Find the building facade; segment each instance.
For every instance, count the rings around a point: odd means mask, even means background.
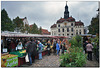
[[[25,24],[29,25],[27,18],[27,17],[23,18],[22,19],[22,20],[24,24],[25,27]]]
[[[66,3],[64,15],[64,18],[61,17],[59,20],[57,20],[56,24],[54,24],[50,27],[51,29],[51,35],[56,36],[66,36],[70,38],[71,37],[77,35],[84,34],[84,23],[80,21],[75,21],[75,18],[71,17],[73,16],[69,17],[69,13],[67,3]]]

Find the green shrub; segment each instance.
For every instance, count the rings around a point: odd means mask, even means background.
[[[67,53],[65,54],[60,56],[60,59],[61,65],[59,66],[64,67],[82,67],[85,63],[86,65],[86,54],[83,53],[83,49],[78,47],[73,47],[75,48],[69,48],[69,52],[71,53]]]
[[[81,36],[77,35],[73,37],[71,38],[73,39],[69,40],[69,43],[71,43],[71,47],[75,46],[78,47],[82,47]]]

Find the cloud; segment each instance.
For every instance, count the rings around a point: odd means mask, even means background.
[[[64,17],[64,14],[66,2],[62,1],[63,2],[55,2],[51,1],[53,2],[49,1],[51,2],[43,1],[45,2],[41,1],[43,2],[35,1],[2,1],[1,4],[1,9],[5,8],[10,18],[13,19],[18,16],[21,18],[27,17],[29,24],[31,24],[35,23],[39,26],[38,27],[42,26],[44,28],[48,29],[50,32],[50,26],[55,23],[56,23],[57,20],[61,18],[59,17]],[[96,11],[98,8],[98,2],[69,2],[66,4],[68,4],[70,16],[72,16],[77,20],[82,20],[80,21],[84,22],[85,26],[89,25],[91,21],[91,18],[95,16],[97,12]]]

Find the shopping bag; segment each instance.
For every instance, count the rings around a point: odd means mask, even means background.
[[[26,62],[29,62],[28,54],[27,53],[25,58]]]

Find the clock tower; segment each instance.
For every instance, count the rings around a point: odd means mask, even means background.
[[[64,19],[70,18],[69,17],[69,13],[67,4],[67,0],[66,3],[64,15]]]

